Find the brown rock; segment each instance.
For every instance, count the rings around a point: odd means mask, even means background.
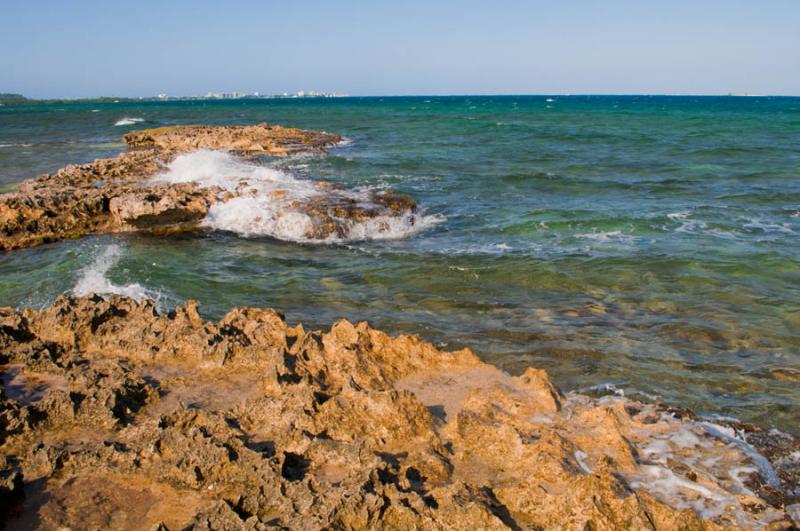
[[[174,230],[191,229],[204,217],[211,205],[218,200],[229,200],[233,195],[219,194],[219,190],[203,189],[192,183],[171,185],[149,180],[179,153],[199,149],[220,149],[251,155],[261,154],[284,155],[302,151],[320,151],[342,139],[337,135],[262,124],[254,126],[179,126],[147,130],[125,135],[129,148],[136,149],[113,158],[99,159],[87,164],[70,165],[54,173],[21,183],[15,192],[0,194],[0,250],[18,249],[61,240],[77,238],[94,233],[170,228]]]
[[[175,227],[197,224],[207,215],[209,206],[217,201],[216,195],[219,190],[213,189],[198,189],[195,185],[187,184],[153,186],[146,189],[124,193],[112,198],[109,203],[109,212],[114,223],[120,226],[130,226],[140,229],[149,229],[168,226]]]
[[[129,147],[137,149],[150,149],[154,148],[165,151],[183,152],[201,149],[227,150],[248,155],[262,154],[277,155],[285,155],[297,152],[313,150],[320,151],[343,140],[339,135],[264,124],[250,126],[177,126],[156,128],[127,134],[124,138]]]
[[[288,326],[279,312],[253,308],[235,309],[217,323],[203,321],[194,302],[161,316],[150,302],[92,296],[81,298],[63,297],[42,311],[0,309],[0,344],[5,365],[0,392],[0,486],[12,527],[106,527],[244,529],[264,528],[440,528],[478,529],[567,528],[618,529],[624,528],[699,529],[792,525],[782,507],[798,502],[790,484],[769,485],[747,452],[713,436],[694,420],[681,420],[660,408],[616,397],[597,399],[559,392],[543,371],[532,369],[515,378],[481,362],[471,351],[444,352],[412,336],[391,337],[362,323],[337,322],[327,334]],[[788,459],[800,446],[796,438],[750,430],[748,441],[764,450],[788,483],[794,479]],[[766,486],[748,491],[729,474],[744,470]],[[28,495],[19,497],[23,477]]]

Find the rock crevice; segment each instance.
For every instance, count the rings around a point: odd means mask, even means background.
[[[20,183],[16,191],[0,195],[0,250],[18,249],[66,239],[72,239],[95,233],[139,231],[179,231],[196,229],[214,205],[251,192],[245,182],[240,191],[223,190],[215,186],[202,186],[196,182],[168,183],[152,179],[179,155],[200,150],[219,150],[250,158],[262,155],[283,156],[306,152],[321,152],[342,140],[339,135],[264,124],[249,126],[183,126],[165,127],[130,133],[124,137],[129,149],[115,158],[99,159],[87,164],[70,165],[54,173]],[[324,240],[331,237],[346,237],[350,226],[368,220],[380,224],[388,216],[412,216],[417,206],[409,197],[391,193],[372,193],[366,200],[356,201],[344,194],[327,193],[321,185],[317,193],[298,201],[288,201],[275,216],[301,213],[308,226],[301,237],[311,240]],[[283,197],[287,192],[278,189],[272,192],[275,198]]]
[[[788,434],[773,435],[742,424],[716,425],[740,443],[716,435],[688,412],[616,397],[593,398],[557,390],[544,371],[533,369],[514,377],[483,363],[469,350],[446,352],[411,336],[391,337],[362,323],[337,322],[325,333],[289,325],[276,310],[235,308],[217,323],[204,321],[192,301],[163,316],[152,304],[119,297],[82,297],[62,297],[44,311],[0,309],[0,362],[4,363],[0,404],[0,489],[8,526],[199,529],[329,528],[540,529],[714,529],[727,527],[790,529],[796,500],[798,440]],[[771,473],[753,459],[752,451],[762,451]]]

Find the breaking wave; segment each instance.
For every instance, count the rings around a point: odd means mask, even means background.
[[[146,299],[159,299],[154,294],[138,283],[123,285],[114,284],[107,277],[109,270],[118,263],[124,252],[119,245],[114,244],[109,246],[96,258],[94,262],[82,270],[77,282],[72,291],[76,296],[83,296],[91,293],[102,294],[114,294],[126,296],[139,301]]]
[[[115,122],[114,126],[126,126],[133,125],[137,123],[144,122],[144,118],[130,117],[124,117]]]
[[[594,232],[576,234],[575,237],[581,239],[585,239],[603,243],[616,242],[628,244],[633,243],[638,239],[635,236],[626,234],[621,231],[592,231]]]
[[[412,236],[445,219],[441,216],[420,214],[409,210],[397,211],[386,208],[376,203],[376,192],[368,190],[347,190],[338,188],[330,183],[299,179],[284,171],[256,164],[223,151],[200,150],[179,156],[169,164],[166,170],[154,178],[159,181],[174,183],[194,182],[203,187],[219,187],[235,197],[212,205],[202,225],[211,229],[229,231],[245,237],[267,236],[286,241],[309,243],[330,243],[352,241],[401,239]],[[347,207],[376,212],[369,216],[346,216]],[[335,230],[320,230],[320,217],[313,214],[325,211],[325,223],[335,225]]]

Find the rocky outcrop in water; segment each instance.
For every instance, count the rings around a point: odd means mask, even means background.
[[[412,336],[391,337],[362,323],[337,322],[326,334],[288,325],[277,311],[254,308],[234,309],[217,323],[204,321],[192,301],[161,316],[151,302],[91,296],[83,298],[62,297],[43,311],[0,309],[0,355],[4,370],[0,392],[0,503],[9,527],[57,528],[260,529],[375,528],[398,529],[716,529],[723,527],[790,529],[797,502],[798,439],[737,424],[708,424],[686,412],[615,397],[596,398],[559,392],[544,371],[531,368],[515,378],[483,363],[471,351],[444,352]]]
[[[342,140],[338,135],[263,124],[255,126],[182,126],[153,129],[128,134],[124,137],[131,150],[113,158],[97,160],[88,164],[70,165],[54,173],[21,183],[16,191],[0,195],[0,250],[11,250],[97,233],[147,230],[170,231],[196,229],[214,204],[232,199],[236,193],[189,182],[174,184],[159,182],[154,177],[179,154],[202,149],[224,150],[248,157],[259,155],[283,156],[304,152],[319,152]],[[306,233],[307,239],[322,240],[345,233],[349,225],[364,220],[413,213],[417,205],[410,198],[390,193],[375,193],[366,201],[345,201],[335,194],[320,193],[289,205],[287,212],[300,212],[310,219]]]
[[[266,154],[279,156],[312,151],[320,151],[343,140],[339,135],[263,124],[254,126],[196,126],[164,127],[129,133],[124,138],[129,147],[136,149],[156,149],[169,152],[184,152],[204,149],[232,151],[244,155],[257,155]]]

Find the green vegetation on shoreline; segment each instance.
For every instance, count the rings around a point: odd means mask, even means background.
[[[141,98],[108,97],[86,98],[70,99],[66,98],[52,99],[30,99],[20,94],[4,93],[0,93],[0,104],[7,106],[18,105],[31,105],[61,103],[93,103],[126,102],[141,101]]]

